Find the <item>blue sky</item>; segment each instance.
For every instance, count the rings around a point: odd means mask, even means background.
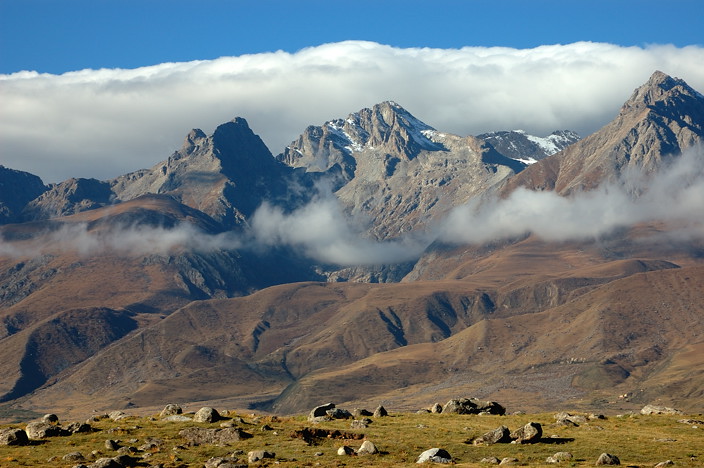
[[[371,41],[402,48],[412,47],[457,48],[465,46],[503,46],[524,49],[546,44],[565,44],[580,41],[604,42],[626,46],[645,46],[649,44],[673,44],[679,47],[704,43],[704,0],[533,0],[422,1],[408,0],[307,1],[253,0],[0,0],[0,74],[24,70],[57,73],[88,68],[133,68],[167,62],[213,59],[219,57],[283,50],[293,52],[307,47],[353,39]]]
[[[237,116],[243,117],[276,155],[308,126],[342,117],[385,100],[395,100],[421,120],[439,130],[463,136],[517,128],[542,137],[557,129],[571,129],[585,136],[611,121],[629,95],[657,69],[682,79],[704,93],[704,0],[465,0],[286,1],[278,0],[0,0],[0,165],[40,175],[45,182],[59,182],[70,177],[110,178],[153,165],[169,157],[192,127],[212,133],[216,126]]]

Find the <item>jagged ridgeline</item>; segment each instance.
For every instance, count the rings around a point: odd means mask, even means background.
[[[212,134],[191,130],[180,149],[157,165],[109,180],[73,179],[47,186],[36,176],[0,166],[0,351],[0,400],[15,408],[72,411],[81,407],[102,408],[147,407],[169,401],[213,401],[286,413],[303,411],[327,401],[371,406],[381,401],[397,409],[416,408],[431,398],[443,400],[469,395],[499,401],[514,409],[549,410],[557,406],[620,408],[661,400],[683,409],[701,410],[704,389],[704,274],[700,211],[692,210],[688,219],[664,215],[617,220],[594,236],[549,237],[513,227],[546,196],[573,217],[609,221],[614,192],[636,212],[646,212],[639,200],[653,203],[651,185],[667,197],[684,189],[690,200],[702,182],[702,139],[704,135],[704,97],[681,80],[657,72],[627,100],[613,121],[584,139],[565,129],[540,138],[521,131],[499,131],[476,136],[457,136],[432,128],[394,102],[385,102],[307,129],[275,157],[241,117],[218,126]],[[454,238],[444,234],[445,225],[470,211],[468,205],[486,213],[455,225]],[[543,227],[559,229],[561,213],[538,221]],[[463,237],[465,231],[493,233],[487,236]]]

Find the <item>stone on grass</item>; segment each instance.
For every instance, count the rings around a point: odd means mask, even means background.
[[[108,417],[114,421],[118,421],[126,418],[130,416],[128,415],[122,411],[117,410],[109,413],[108,412]]]
[[[510,432],[508,428],[503,425],[493,430],[488,432],[472,441],[473,445],[490,445],[498,443],[507,443],[511,442]]]
[[[36,440],[51,437],[63,436],[70,435],[70,432],[58,426],[49,423],[41,422],[31,422],[26,425],[25,431],[29,439]]]
[[[63,462],[64,461],[73,462],[80,462],[85,461],[85,457],[83,456],[81,452],[75,451],[67,454],[62,457]]]
[[[333,419],[352,419],[353,417],[352,413],[351,413],[347,410],[338,408],[334,408],[332,409],[331,409],[326,412],[329,417]]]
[[[327,404],[318,406],[312,409],[308,416],[308,421],[315,423],[330,419],[327,412],[335,408],[335,403],[329,403]]]
[[[125,467],[113,458],[100,458],[88,466],[91,468],[123,468]]]
[[[0,429],[0,446],[7,445],[15,445],[19,446],[26,445],[30,442],[26,432],[24,430],[16,428],[9,428],[7,429]]]
[[[387,411],[382,405],[379,405],[375,410],[373,414],[374,417],[384,417],[388,416],[388,412]]]
[[[180,431],[179,435],[187,441],[191,445],[211,444],[214,445],[225,445],[245,439],[251,438],[252,435],[238,428],[226,428],[212,429],[197,427],[190,427]]]
[[[167,416],[162,419],[162,421],[171,422],[184,422],[191,421],[194,419],[192,418],[182,414],[178,415],[175,415]]]
[[[253,463],[265,459],[275,459],[275,453],[262,450],[257,450],[255,451],[250,451],[248,454],[248,459],[249,463]]]
[[[52,413],[48,413],[50,414],[45,414],[42,418],[42,422],[48,423],[51,424],[56,424],[60,421],[57,415]]]
[[[168,416],[179,415],[183,412],[181,407],[177,404],[167,404],[161,412],[159,417],[164,418]]]
[[[107,439],[104,444],[105,448],[108,450],[118,450],[120,447],[119,443],[115,440],[109,439]]]
[[[337,454],[341,456],[350,456],[355,454],[355,450],[348,446],[342,446],[338,448]]]
[[[595,464],[596,465],[620,465],[620,461],[618,457],[615,455],[610,454],[606,453],[602,453],[598,458]]]
[[[535,443],[539,442],[542,436],[542,428],[540,424],[535,422],[530,422],[522,427],[510,433],[510,437],[517,443],[524,444]]]
[[[445,464],[448,464],[452,463],[452,458],[450,454],[444,449],[440,448],[432,448],[425,451],[420,454],[416,462],[418,464],[429,462]]]
[[[504,457],[499,464],[500,465],[514,465],[518,463],[518,459],[514,457]]]
[[[442,405],[438,404],[440,403],[436,403],[430,408],[430,412],[436,414],[442,413],[443,409]]]
[[[501,463],[501,459],[500,461],[497,457],[485,457],[480,460],[480,463],[491,464],[497,464],[497,465]]]
[[[365,409],[363,409],[355,408],[352,412],[354,418],[357,419],[361,419],[362,417],[366,417],[373,416],[373,413]]]
[[[661,414],[672,414],[676,415],[683,414],[682,412],[676,409],[668,407],[662,406],[652,405],[650,404],[643,407],[640,412],[644,415]]]
[[[674,462],[671,460],[667,460],[656,464],[654,468],[665,468],[665,467],[674,465]]]
[[[376,454],[379,452],[377,448],[371,441],[367,440],[365,440],[360,447],[357,452],[359,455]]]
[[[220,414],[214,408],[210,407],[203,407],[196,412],[193,418],[193,422],[199,422],[212,423],[217,421],[221,419]]]
[[[546,463],[558,463],[571,460],[574,456],[569,452],[557,452],[554,454],[546,458]]]

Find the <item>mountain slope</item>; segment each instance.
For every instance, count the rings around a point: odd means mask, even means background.
[[[592,189],[606,181],[615,182],[630,168],[636,168],[648,174],[661,167],[671,158],[696,145],[701,145],[704,140],[704,97],[681,80],[658,71],[654,73],[646,83],[634,91],[629,100],[623,105],[619,114],[614,120],[593,134],[568,147],[564,150],[533,165],[509,181],[504,194],[520,186],[536,190],[553,190],[561,194]]]
[[[385,102],[350,115],[346,118],[330,121],[318,127],[311,126],[281,154],[276,158],[292,167],[305,169],[307,173],[331,179],[334,194],[352,218],[366,221],[369,235],[380,240],[396,238],[410,231],[424,231],[432,221],[442,218],[451,208],[467,202],[470,198],[488,193],[507,178],[523,169],[526,165],[501,154],[480,139],[440,133],[417,119],[395,102]]]
[[[568,130],[556,131],[545,137],[539,137],[527,134],[521,130],[516,130],[512,131],[502,131],[486,133],[476,136],[481,139],[489,143],[499,152],[506,156],[528,164],[534,163],[560,151],[579,140],[581,138],[576,133]]]

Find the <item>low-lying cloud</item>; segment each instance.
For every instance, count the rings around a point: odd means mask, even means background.
[[[0,146],[3,166],[35,173],[50,183],[73,177],[110,178],[163,161],[177,147],[190,129],[197,126],[210,134],[217,125],[238,116],[244,117],[276,155],[308,126],[342,116],[385,100],[395,100],[423,121],[440,130],[461,135],[474,135],[488,131],[520,128],[542,136],[558,129],[573,129],[585,136],[614,118],[621,104],[657,69],[684,79],[696,89],[704,89],[704,47],[656,45],[640,48],[585,42],[528,49],[469,47],[460,49],[396,48],[371,42],[349,41],[304,49],[295,53],[278,52],[182,63],[167,63],[131,70],[111,69],[78,71],[57,75],[23,72],[0,76]]]
[[[186,223],[170,228],[135,226],[119,226],[108,229],[90,230],[86,223],[65,223],[60,228],[21,242],[0,241],[0,256],[21,257],[50,253],[75,252],[87,256],[112,252],[132,256],[155,254],[165,255],[175,250],[210,252],[218,250],[246,250],[255,252],[269,249],[290,248],[319,263],[346,266],[390,264],[416,260],[434,240],[458,244],[477,244],[531,234],[547,241],[597,240],[619,229],[647,222],[664,222],[668,228],[663,234],[669,243],[704,239],[704,149],[696,147],[686,152],[656,174],[626,173],[619,182],[605,184],[594,190],[564,197],[552,192],[517,189],[504,199],[475,200],[451,210],[446,217],[425,228],[422,233],[413,233],[393,240],[377,241],[365,236],[369,221],[347,217],[343,207],[330,191],[321,184],[317,196],[308,204],[290,212],[269,203],[262,204],[249,221],[249,228],[240,233],[207,234]]]
[[[606,183],[592,191],[576,193],[567,198],[550,191],[533,191],[523,188],[517,189],[505,199],[494,199],[481,203],[477,201],[454,209],[443,224],[439,237],[446,242],[462,244],[477,244],[531,233],[547,241],[595,240],[616,230],[645,222],[662,221],[670,224],[672,238],[686,239],[690,238],[704,239],[704,151],[699,147],[686,152],[656,175],[648,175],[636,172],[627,173],[619,183]]]

